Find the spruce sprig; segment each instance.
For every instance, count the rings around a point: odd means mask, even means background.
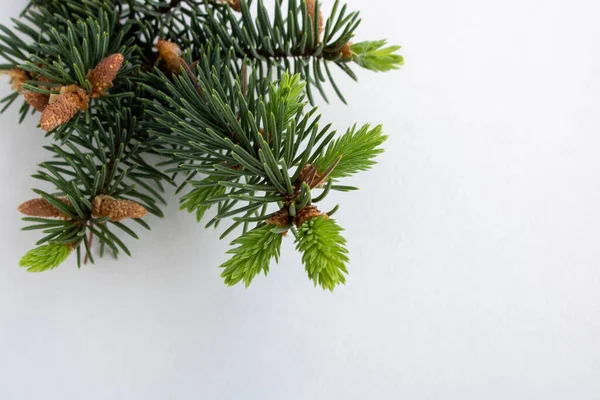
[[[333,3],[329,16],[324,17],[319,1],[289,0],[286,5],[281,1],[275,1],[273,10],[267,9],[262,0],[257,1],[254,7],[249,1],[240,0],[238,12],[226,5],[219,6],[217,2],[204,2],[204,8],[194,8],[182,11],[189,17],[191,23],[186,32],[185,46],[198,50],[208,43],[219,43],[222,49],[233,49],[235,57],[250,63],[253,67],[261,70],[261,76],[267,76],[271,79],[280,79],[283,73],[299,74],[302,80],[307,82],[306,92],[310,102],[314,104],[313,88],[317,89],[324,100],[328,101],[327,91],[324,84],[329,83],[342,101],[347,102],[330,69],[330,65],[335,65],[354,80],[358,80],[350,65],[354,60],[360,66],[371,69],[375,67],[383,68],[384,65],[398,67],[401,63],[401,56],[393,54],[399,47],[389,48],[384,51],[375,52],[369,47],[368,51],[361,45],[356,48],[357,57],[346,56],[342,50],[350,44],[361,21],[359,11],[348,11],[348,7],[337,0]],[[194,57],[198,58],[199,54],[193,52]]]
[[[20,204],[27,230],[41,230],[42,237],[20,263],[32,273],[53,269],[75,252],[78,266],[94,261],[94,245],[115,254],[131,254],[121,235],[139,238],[129,220],[149,230],[145,214],[163,217],[159,204],[166,204],[164,185],[177,185],[181,208],[195,214],[198,221],[206,217],[206,227],[223,227],[222,238],[235,233],[229,260],[222,264],[224,280],[229,286],[241,282],[248,286],[259,273],[267,274],[272,260],[278,261],[283,237],[293,235],[310,279],[327,290],[345,282],[349,259],[341,229],[330,217],[340,208],[336,205],[325,213],[317,207],[326,204],[332,189],[345,192],[357,189],[340,181],[373,166],[386,138],[380,126],[353,126],[339,137],[313,106],[315,88],[327,101],[328,83],[344,102],[345,100],[330,68],[335,65],[355,80],[354,65],[375,71],[387,71],[403,65],[398,46],[387,46],[385,41],[352,42],[360,22],[359,14],[336,0],[327,14],[318,0],[277,0],[269,10],[262,1],[240,0],[157,1],[151,0],[32,0],[13,27],[0,26],[0,70],[8,74],[13,92],[0,101],[4,111],[22,96],[21,119],[35,111],[40,112],[40,125],[48,134],[49,161],[41,163],[33,177],[53,189],[33,191],[38,197]]]
[[[350,47],[353,61],[362,67],[377,72],[386,72],[394,69],[398,69],[405,62],[402,56],[396,53],[401,47],[399,46],[391,46],[385,47],[387,40],[380,40],[378,41],[368,41],[352,44]]]
[[[358,129],[354,126],[346,132],[346,133],[329,144],[328,148],[314,161],[314,165],[321,171],[325,171],[330,166],[338,159],[340,160],[334,170],[329,175],[331,178],[336,179],[349,177],[360,171],[366,171],[376,164],[375,158],[385,150],[381,147],[388,137],[383,134],[383,128],[381,125],[371,128],[368,124]]]
[[[345,284],[348,271],[346,266],[349,260],[346,246],[346,241],[340,233],[344,230],[333,220],[322,216],[307,221],[299,228],[296,240],[296,247],[298,251],[303,253],[302,260],[309,277],[313,282],[328,290],[333,291],[338,284]]]
[[[280,249],[282,241],[282,237],[281,233],[273,232],[273,228],[268,225],[264,225],[247,232],[233,241],[231,245],[239,246],[227,252],[233,256],[220,267],[224,269],[221,275],[227,285],[232,286],[240,282],[244,283],[247,288],[250,285],[255,276],[262,273],[266,276],[269,271],[269,267],[272,259],[278,262],[280,254]]]
[[[211,176],[201,181],[191,182],[197,187],[182,198],[182,207],[194,212],[201,218],[209,207],[217,205],[217,214],[206,226],[217,226],[221,220],[233,217],[233,222],[224,232],[222,238],[242,226],[244,238],[253,224],[267,224],[281,233],[303,227],[310,218],[324,215],[314,207],[313,203],[322,202],[331,189],[347,189],[333,185],[333,180],[370,168],[385,139],[380,126],[371,130],[368,125],[358,130],[354,127],[334,142],[335,132],[326,127],[320,130],[315,107],[305,113],[303,83],[298,76],[283,75],[280,80],[262,91],[248,90],[245,98],[239,77],[226,72],[218,75],[207,66],[199,65],[195,75],[184,74],[175,77],[165,93],[155,93],[170,108],[155,104],[151,112],[157,122],[164,128],[170,127],[172,133],[166,136],[161,129],[158,142],[163,144],[162,152],[181,159],[181,164],[171,168],[172,172],[193,171]],[[313,259],[324,255],[313,250],[319,242],[308,242],[304,239],[298,250],[311,253],[304,260],[312,260],[308,268],[311,278],[327,289],[344,282],[344,277],[331,269],[334,264],[339,271],[345,272],[344,251],[338,250],[337,262]],[[316,225],[317,232],[323,230],[322,236],[331,235],[340,246],[345,243],[331,222]],[[260,254],[262,243],[244,242],[244,254]],[[239,282],[231,276],[233,266],[239,268],[237,260],[235,264],[225,263],[227,283]],[[266,268],[253,267],[246,272],[252,277]],[[249,87],[256,88],[257,80],[255,74],[251,74]],[[226,100],[233,96],[235,109],[228,108]],[[260,266],[270,258],[262,256]],[[158,78],[162,76],[161,71],[156,71]]]
[[[71,248],[69,245],[57,243],[45,245],[30,250],[20,261],[20,266],[25,268],[30,272],[42,272],[54,269],[60,265],[71,253]]]

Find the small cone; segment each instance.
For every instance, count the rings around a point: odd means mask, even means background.
[[[110,220],[114,222],[118,222],[124,219],[131,218],[142,218],[147,214],[147,210],[141,205],[133,201],[127,200],[114,199],[113,197],[105,195],[97,195],[93,201],[92,216],[95,218],[99,218],[110,217]]]
[[[306,182],[311,189],[322,186],[325,182],[328,176],[330,171],[327,171],[323,174],[319,173],[317,167],[311,164],[306,164],[303,168],[300,175],[298,179],[299,183],[298,187],[300,187],[302,182]]]
[[[159,39],[156,47],[159,53],[159,59],[163,61],[165,65],[167,70],[172,74],[179,73],[182,64],[181,57],[182,52],[178,45],[163,39]]]
[[[44,94],[36,92],[27,92],[23,94],[27,103],[35,109],[36,111],[41,112],[45,109],[49,102],[49,95]]]
[[[18,211],[28,216],[38,217],[45,218],[51,218],[70,219],[70,217],[64,214],[60,211],[54,206],[46,200],[42,198],[36,198],[23,203],[18,207]],[[72,204],[66,199],[61,198],[56,199],[60,201],[69,206]]]
[[[25,82],[30,79],[29,75],[24,71],[20,69],[16,68],[6,71],[2,71],[2,73],[7,74],[10,79],[11,88],[19,93],[24,92],[22,87]]]
[[[34,108],[37,112],[42,112],[49,103],[50,99],[50,95],[36,92],[25,92],[24,97],[27,103]],[[53,83],[52,80],[44,76],[38,75],[36,78],[38,82],[42,82]],[[41,84],[37,87],[44,89],[49,87],[45,85]]]
[[[68,122],[81,110],[86,110],[88,106],[89,98],[84,90],[74,85],[61,88],[61,94],[50,97],[49,103],[43,110],[40,120],[41,127],[46,131],[50,131]]]
[[[239,12],[241,11],[241,5],[240,0],[227,0],[228,3],[233,10]]]
[[[308,15],[312,18],[313,22],[315,20],[315,16],[316,2],[317,0],[306,0],[307,11]],[[324,30],[323,17],[321,10],[319,8],[318,23],[318,40],[317,42],[321,43],[321,37],[323,33]]]
[[[37,77],[37,81],[40,82],[54,83],[53,80],[45,76],[39,75]],[[40,87],[44,87],[44,85],[39,85]]]
[[[124,55],[117,53],[108,56],[99,62],[94,69],[90,70],[87,75],[87,78],[90,82],[92,86],[92,92],[91,97],[96,98],[105,95],[107,90],[113,86],[113,81],[116,77],[124,62]]]
[[[274,225],[280,228],[284,228],[288,226],[290,222],[290,218],[288,209],[287,208],[283,208],[274,215],[265,221],[267,222],[266,223],[270,225]]]
[[[351,47],[353,43],[352,42],[348,42],[340,49],[340,53],[341,53],[343,59],[350,59],[353,57],[353,53],[351,49]]]

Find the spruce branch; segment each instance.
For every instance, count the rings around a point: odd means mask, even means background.
[[[219,184],[218,178],[214,177],[208,177],[194,184],[195,188],[181,198],[180,210],[186,210],[190,213],[195,213],[196,215],[197,222],[201,221],[205,214],[213,205],[208,202],[214,198],[218,198],[224,195],[226,191],[226,186]]]
[[[380,126],[370,130],[368,125],[358,130],[354,127],[336,141],[328,126],[320,130],[314,108],[306,113],[303,86],[300,76],[284,74],[280,80],[262,89],[258,89],[256,73],[250,74],[248,93],[244,96],[240,78],[227,72],[217,75],[209,66],[199,63],[195,77],[188,74],[175,76],[167,83],[168,77],[157,70],[153,76],[163,82],[168,92],[155,94],[167,107],[156,104],[150,112],[158,124],[171,130],[170,135],[159,129],[158,143],[165,144],[160,151],[182,160],[172,171],[193,171],[209,175],[205,180],[192,182],[197,187],[182,198],[182,207],[195,212],[201,217],[210,206],[218,205],[217,214],[207,225],[215,225],[223,219],[233,217],[233,224],[226,229],[223,237],[243,225],[245,229],[253,223],[276,227],[269,231],[281,234],[296,227],[304,234],[297,249],[307,254],[305,261],[310,278],[328,290],[344,280],[346,256],[339,228],[332,222],[318,223],[314,229],[321,235],[309,240],[310,221],[329,218],[312,204],[313,191],[323,191],[317,198],[321,202],[334,186],[329,182],[371,167],[385,137]],[[268,257],[261,257],[260,264],[248,269],[240,269],[241,260],[245,260],[247,254],[260,254],[262,243],[254,240],[244,242],[243,255],[227,263],[227,282],[231,284],[244,280],[247,285],[256,273],[264,270]],[[331,245],[335,256],[333,260],[315,249],[324,243]],[[330,243],[325,241],[327,235],[334,240]],[[256,233],[266,234],[264,228]]]
[[[167,177],[148,164],[141,158],[146,147],[136,140],[138,126],[129,108],[124,107],[113,115],[104,117],[104,121],[95,118],[90,126],[82,126],[70,136],[64,148],[54,145],[46,148],[56,155],[53,160],[42,164],[34,178],[51,183],[56,187],[56,194],[51,194],[38,190],[34,190],[41,198],[21,204],[20,211],[29,216],[23,220],[32,223],[25,230],[39,229],[46,235],[37,244],[68,244],[80,254],[83,249],[86,258],[93,262],[91,254],[91,237],[95,236],[100,244],[111,249],[116,257],[122,251],[130,255],[129,249],[115,232],[122,232],[137,239],[137,234],[121,221],[129,217],[143,226],[148,227],[141,219],[147,211],[158,216],[162,214],[156,203],[162,199],[159,192],[163,189],[158,183]],[[112,109],[105,104],[100,111]],[[54,246],[44,250],[60,249]],[[141,186],[144,191],[137,189],[135,185]],[[115,106],[120,103],[113,100]]]
[[[211,2],[205,2],[205,10],[193,9],[189,11],[183,10],[191,22],[186,45],[198,49],[210,42],[218,42],[223,49],[233,49],[235,56],[244,62],[250,62],[253,67],[261,70],[264,75],[270,77],[275,74],[278,79],[286,71],[295,74],[300,74],[302,79],[308,83],[306,87],[308,98],[314,104],[313,88],[317,89],[326,102],[329,97],[323,84],[329,82],[341,100],[346,101],[329,68],[330,63],[335,64],[353,79],[357,79],[349,64],[355,61],[359,66],[371,69],[396,68],[401,64],[402,57],[394,53],[400,47],[391,47],[385,50],[376,51],[370,48],[366,51],[360,43],[354,54],[347,50],[360,23],[359,12],[348,12],[347,7],[336,0],[328,17],[324,16],[319,2],[315,0],[289,0],[287,10],[283,7],[281,1],[276,1],[272,13],[268,10],[261,0],[253,7],[245,0],[239,0],[239,13],[233,12],[231,7],[220,7]],[[199,54],[193,53],[193,57],[198,58]]]
[[[328,14],[318,0],[275,1],[272,11],[260,0],[32,0],[12,28],[0,26],[0,68],[7,76],[13,92],[0,101],[4,110],[22,96],[21,119],[33,111],[40,112],[40,126],[53,141],[44,146],[51,156],[32,177],[52,186],[51,192],[33,189],[38,197],[20,204],[27,230],[39,230],[43,234],[36,247],[25,255],[20,264],[32,272],[54,269],[75,251],[78,265],[94,260],[93,244],[99,245],[101,257],[106,250],[131,255],[120,235],[138,237],[129,220],[149,230],[146,214],[162,217],[164,184],[172,185],[183,176],[176,193],[189,189],[180,199],[180,207],[196,215],[198,221],[210,213],[206,226],[217,228],[224,224],[221,238],[236,233],[222,275],[229,286],[243,281],[247,287],[260,272],[267,274],[272,260],[278,261],[283,237],[292,232],[310,279],[329,291],[346,280],[348,257],[341,228],[330,218],[340,206],[326,212],[320,211],[332,190],[348,192],[357,189],[338,182],[373,166],[385,140],[381,127],[355,126],[339,137],[313,106],[315,88],[327,100],[327,83],[345,101],[330,69],[334,64],[354,80],[353,64],[374,71],[389,71],[404,63],[397,46],[387,46],[385,41],[352,42],[361,16],[336,0]]]

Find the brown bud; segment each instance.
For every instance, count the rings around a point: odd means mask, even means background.
[[[337,166],[341,160],[343,156],[339,156],[333,163],[330,167],[325,170],[320,172],[317,167],[311,164],[306,164],[303,168],[298,178],[296,185],[298,187],[304,182],[308,184],[311,189],[322,186],[325,184],[331,173]]]
[[[294,218],[294,222],[297,227],[300,227],[305,222],[313,218],[324,216],[327,218],[329,218],[326,213],[322,213],[316,206],[310,205],[303,208],[302,210],[298,211],[296,217]]]
[[[37,77],[37,81],[40,82],[53,83],[54,81],[46,76],[38,75]],[[41,87],[46,85],[39,85]]]
[[[94,198],[92,206],[92,216],[95,218],[99,218],[110,217],[111,221],[117,222],[127,218],[142,218],[147,214],[147,210],[141,205],[133,201],[127,200],[114,199],[113,197],[105,195],[99,195]]]
[[[96,98],[105,95],[106,91],[113,86],[113,82],[122,66],[124,61],[124,56],[118,53],[117,54],[113,54],[106,57],[97,64],[96,67],[88,72],[87,77],[92,86],[92,92],[91,97]]]
[[[288,209],[287,208],[283,208],[273,215],[273,216],[266,220],[266,223],[270,225],[274,225],[280,228],[284,228],[288,226],[290,222],[290,218]]]
[[[303,168],[299,176],[298,180],[301,186],[301,182],[306,182],[311,189],[323,185],[327,179],[329,174],[329,170],[324,174],[319,173],[317,167],[311,164],[306,164]]]
[[[351,47],[353,43],[351,42],[347,42],[340,50],[341,55],[343,59],[350,59],[353,57],[353,53],[351,49]]]
[[[241,10],[241,4],[240,0],[227,0],[228,3],[231,8],[235,11],[240,12]]]
[[[37,112],[42,112],[49,103],[50,95],[36,92],[27,92],[23,94],[27,103],[34,108]],[[54,83],[51,79],[41,75],[37,75],[36,78],[37,82]],[[49,86],[43,84],[39,84],[38,87],[46,90]]]
[[[25,92],[24,95],[25,101],[37,111],[41,112],[45,109],[49,102],[49,95],[41,93],[35,92]]]
[[[319,0],[304,0],[306,1],[307,11],[308,15],[312,18],[313,22],[315,20],[315,16],[316,2]],[[321,40],[321,36],[324,30],[323,17],[321,10],[319,8],[318,23],[318,41],[320,44]]]
[[[71,219],[70,217],[64,214],[48,201],[42,198],[36,198],[23,203],[18,207],[18,211],[26,215],[36,217],[46,218],[50,218]],[[63,198],[56,198],[60,201],[69,206],[72,204],[67,199]]]
[[[22,87],[25,82],[30,79],[29,75],[24,71],[20,69],[16,68],[6,71],[2,71],[3,74],[7,74],[10,79],[11,88],[19,93],[24,92]]]
[[[60,94],[51,96],[48,104],[43,111],[40,120],[41,127],[46,131],[50,131],[68,122],[81,110],[87,110],[89,98],[86,92],[82,89],[75,85],[72,85],[61,88]]]
[[[312,189],[313,185],[312,187],[313,182],[317,181],[319,180],[319,176],[317,168],[314,165],[310,164],[306,164],[303,168],[298,178],[299,183],[306,182]]]
[[[159,53],[159,59],[162,60],[168,72],[173,73],[179,73],[182,64],[181,57],[182,52],[178,45],[163,39],[159,39],[156,47]]]

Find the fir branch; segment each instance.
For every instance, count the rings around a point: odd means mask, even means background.
[[[121,251],[130,254],[128,248],[106,224],[113,225],[133,237],[138,238],[133,230],[120,222],[124,218],[139,218],[147,211],[162,217],[162,213],[156,204],[163,187],[157,184],[166,177],[145,162],[140,156],[147,148],[138,141],[137,123],[129,108],[125,107],[116,112],[109,104],[118,108],[120,102],[113,100],[97,109],[106,113],[104,119],[95,118],[90,125],[83,125],[71,135],[64,148],[54,145],[46,148],[56,155],[52,161],[43,163],[34,178],[49,182],[56,187],[57,192],[54,196],[38,190],[34,191],[58,210],[52,216],[66,215],[69,219],[68,223],[57,225],[52,220],[24,219],[35,224],[24,229],[42,229],[46,236],[37,243],[66,244],[78,249],[83,245],[86,257],[92,261],[90,240],[86,237],[93,234],[102,246],[110,248],[115,256]],[[136,183],[148,189],[142,192],[134,187]],[[151,187],[157,185],[157,191]]]
[[[0,25],[0,69],[7,72],[14,92],[0,100],[4,111],[23,94],[22,120],[32,108],[42,113],[41,125],[58,142],[45,146],[53,158],[41,164],[34,177],[55,187],[51,194],[34,188],[39,197],[21,205],[27,230],[40,230],[44,235],[21,262],[31,271],[52,270],[76,250],[78,266],[93,258],[92,240],[115,255],[131,252],[119,236],[123,233],[137,239],[137,232],[121,221],[127,217],[149,230],[144,214],[163,215],[157,203],[165,203],[163,183],[171,183],[181,173],[185,178],[177,193],[189,184],[193,187],[181,200],[181,208],[195,213],[199,221],[210,207],[217,210],[207,225],[217,227],[228,219],[221,238],[239,230],[242,235],[233,241],[232,257],[222,265],[225,282],[230,285],[243,281],[247,286],[259,272],[267,273],[272,259],[278,260],[282,237],[291,230],[311,280],[329,290],[345,281],[347,253],[339,225],[327,218],[339,208],[323,214],[314,204],[325,202],[331,190],[351,191],[355,187],[338,185],[336,181],[372,167],[385,139],[380,127],[354,127],[337,139],[330,125],[322,125],[317,109],[307,105],[314,102],[313,90],[317,89],[326,100],[326,82],[344,99],[329,66],[336,65],[354,80],[353,64],[378,72],[397,68],[403,61],[396,46],[386,47],[385,41],[351,43],[361,18],[336,0],[329,15],[325,15],[318,0],[288,0],[286,9],[276,0],[274,10],[267,10],[262,0],[79,0],[32,0],[21,20],[14,20],[13,30]],[[147,161],[150,154],[164,157],[156,166]]]
[[[334,1],[331,13],[327,18],[323,18],[318,1],[311,0],[307,1],[289,0],[286,11],[279,1],[275,2],[273,13],[268,11],[262,1],[258,1],[254,9],[246,0],[239,0],[239,13],[233,12],[231,7],[222,7],[206,1],[204,9],[181,10],[192,21],[185,41],[187,46],[197,49],[212,41],[220,43],[223,49],[234,49],[235,56],[259,70],[261,75],[269,79],[275,74],[279,79],[285,71],[300,75],[307,82],[306,91],[311,103],[315,103],[312,88],[316,88],[324,99],[328,99],[323,83],[329,82],[341,100],[345,100],[329,69],[328,63],[335,64],[354,79],[357,79],[348,64],[353,61],[366,68],[383,70],[399,63],[401,56],[393,54],[399,47],[376,51],[372,49],[365,53],[362,46],[357,46],[357,54],[355,58],[344,48],[348,47],[360,22],[359,12],[347,12],[346,5],[341,6],[339,0]],[[199,58],[198,54],[192,53],[195,59]],[[272,21],[270,15],[274,16]]]

